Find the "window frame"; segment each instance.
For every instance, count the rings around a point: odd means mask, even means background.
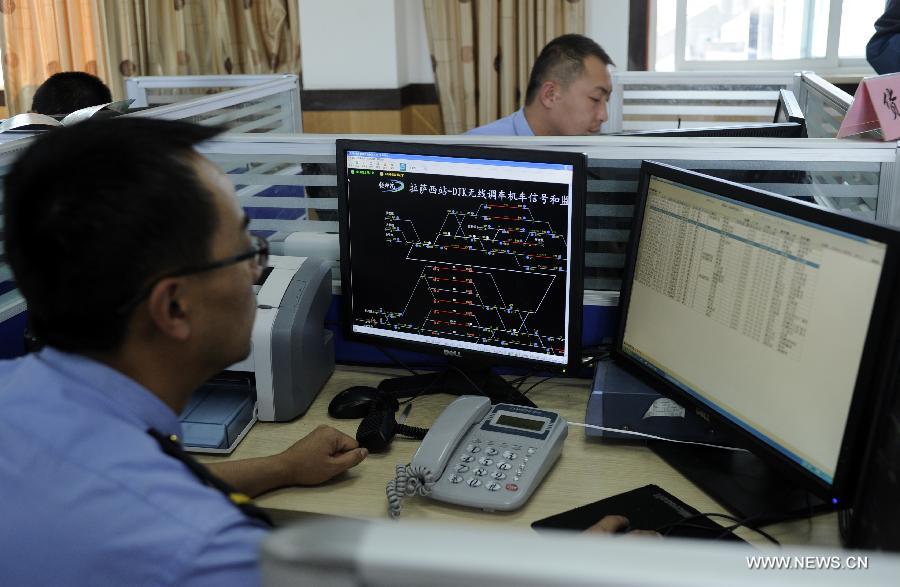
[[[849,74],[874,75],[875,73],[865,58],[840,58],[838,54],[841,28],[842,0],[829,0],[829,17],[825,57],[817,58],[781,60],[768,59],[762,60],[685,60],[686,38],[686,16],[687,0],[676,0],[675,50],[674,71],[718,71],[734,69],[739,63],[741,69],[754,71],[813,70],[821,74]],[[649,35],[649,48],[648,63],[650,70],[656,70],[656,38],[657,0],[650,0]]]

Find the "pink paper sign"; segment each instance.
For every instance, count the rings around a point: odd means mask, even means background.
[[[862,80],[849,110],[845,116],[836,138],[840,138],[881,128],[884,140],[894,140],[900,137],[900,74],[889,74]]]

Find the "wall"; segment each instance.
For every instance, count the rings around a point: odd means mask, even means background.
[[[630,0],[586,0],[586,13],[585,34],[593,39],[603,47],[617,65],[617,70],[622,71],[627,70],[628,58],[628,37]]]
[[[441,134],[443,128],[431,71],[422,0],[298,0],[300,9],[301,49],[303,64],[303,124],[306,132],[338,133]]]

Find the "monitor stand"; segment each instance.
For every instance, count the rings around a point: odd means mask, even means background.
[[[389,393],[398,399],[420,395],[427,395],[439,393],[446,393],[452,395],[484,395],[490,399],[492,404],[504,403],[535,407],[536,405],[505,379],[491,371],[491,367],[487,365],[473,365],[468,363],[444,368],[438,372],[385,379],[378,386],[379,390]]]
[[[815,514],[835,510],[835,506],[822,500],[790,482],[752,453],[676,444],[668,442],[650,442],[649,447],[670,465],[740,519],[754,518],[753,526],[762,526],[785,520],[809,517]]]

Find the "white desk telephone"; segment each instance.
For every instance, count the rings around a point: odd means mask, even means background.
[[[387,490],[392,516],[398,516],[403,496],[416,493],[459,505],[481,508],[488,511],[517,509],[524,504],[558,458],[568,431],[567,422],[556,413],[540,409],[508,404],[498,404],[492,408],[488,399],[480,396],[462,396],[447,407],[430,429],[410,464],[397,466],[397,477],[389,482]]]

